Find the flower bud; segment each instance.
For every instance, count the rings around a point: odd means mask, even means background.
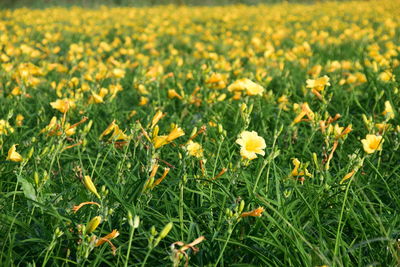
[[[152,138],[154,138],[154,137],[158,136],[159,131],[159,127],[160,126],[156,125],[153,130],[152,134]]]
[[[57,227],[54,234],[55,238],[57,238],[61,237],[64,233]]]
[[[242,213],[243,210],[245,205],[245,201],[243,199],[240,203],[240,204],[238,212],[241,213]]]
[[[90,222],[86,225],[85,232],[88,234],[92,233],[99,225],[100,224],[102,219],[101,216],[97,216],[93,218],[92,218]]]
[[[132,219],[132,214],[129,210],[127,216],[129,225],[132,227],[134,226],[133,217]]]
[[[35,170],[34,175],[34,181],[37,187],[39,184],[39,175]]]
[[[30,159],[33,155],[34,151],[34,147],[32,147],[29,151],[27,155],[27,159]]]
[[[92,181],[91,177],[86,175],[83,180],[84,180],[84,184],[86,188],[100,199],[100,195],[99,195],[95,186]]]
[[[133,222],[133,228],[135,228],[135,229],[139,227],[140,221],[140,217],[136,215],[135,216]]]
[[[166,237],[172,228],[173,227],[173,223],[171,222],[167,224],[162,230],[159,235],[158,239],[160,239],[160,240]]]
[[[157,230],[156,232],[155,226],[153,226],[150,228],[150,232],[152,236],[158,235],[157,234]]]
[[[193,135],[194,137],[197,132],[197,127],[194,127],[190,135],[190,139],[191,137],[192,139]]]

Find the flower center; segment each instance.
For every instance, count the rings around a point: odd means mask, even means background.
[[[245,147],[247,151],[254,152],[257,150],[258,150],[259,146],[259,142],[256,140],[248,140],[246,143]]]
[[[375,150],[376,149],[378,148],[380,141],[379,140],[375,140],[371,142],[369,146],[370,148]]]

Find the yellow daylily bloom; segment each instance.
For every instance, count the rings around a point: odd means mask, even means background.
[[[75,106],[75,102],[69,99],[58,99],[54,102],[52,102],[49,104],[53,107],[52,108],[56,109],[62,113],[66,113],[70,108],[74,108]]]
[[[266,148],[266,144],[264,138],[258,136],[257,132],[253,131],[251,132],[247,131],[243,131],[240,135],[236,142],[238,144],[241,146],[240,153],[243,158],[251,160],[257,158],[257,154],[264,156],[266,152],[262,151]]]
[[[260,85],[246,78],[242,79],[240,79],[231,84],[228,88],[228,90],[232,92],[241,91],[246,91],[247,95],[253,96],[256,95],[262,95],[264,91],[264,88]]]
[[[189,155],[199,158],[202,158],[203,156],[203,149],[200,143],[194,142],[190,140],[187,145],[186,148],[188,152]]]
[[[23,158],[17,151],[16,153],[16,147],[17,145],[15,144],[9,149],[7,158],[6,159],[10,161],[16,162],[20,162],[24,159]]]
[[[362,139],[361,142],[363,146],[364,151],[369,154],[371,154],[377,151],[383,150],[382,149],[382,145],[384,141],[385,140],[381,137],[383,136],[372,135],[374,134],[368,134],[365,139]]]
[[[306,80],[307,85],[305,86],[308,88],[317,90],[318,92],[322,92],[325,88],[326,86],[330,86],[329,79],[329,77],[325,75],[325,76],[318,78],[314,80],[315,79],[310,79]]]

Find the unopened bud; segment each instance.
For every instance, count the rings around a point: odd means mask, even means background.
[[[27,159],[30,159],[32,156],[34,152],[34,147],[32,147],[29,151],[27,155]]]
[[[221,135],[222,134],[224,130],[222,125],[220,124],[218,124],[218,131]]]
[[[129,225],[132,227],[134,226],[133,217],[132,219],[132,214],[129,210],[127,216]]]
[[[133,222],[133,228],[135,228],[135,229],[139,227],[140,221],[140,217],[136,215],[135,216]]]
[[[159,131],[159,127],[160,126],[156,125],[153,130],[152,134],[152,138],[156,138],[154,137],[158,136]]]
[[[37,187],[39,184],[39,175],[35,170],[34,175],[34,181]]]
[[[99,225],[100,224],[102,219],[101,216],[97,216],[93,218],[92,218],[90,222],[86,225],[85,232],[88,234],[92,233]]]
[[[197,132],[197,127],[194,127],[190,135],[190,138],[194,136]]]
[[[152,236],[158,235],[157,234],[157,230],[156,232],[155,226],[153,226],[150,228],[150,232]]]
[[[162,230],[159,235],[158,239],[160,239],[160,240],[166,237],[171,230],[173,226],[173,223],[171,222],[167,224]]]
[[[86,188],[100,199],[100,195],[99,195],[95,186],[92,181],[91,177],[86,175],[83,180],[84,180],[84,184]]]
[[[240,204],[238,212],[241,213],[242,213],[243,210],[245,205],[245,201],[243,199],[240,203]]]

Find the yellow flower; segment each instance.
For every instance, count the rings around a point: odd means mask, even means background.
[[[149,98],[141,96],[139,102],[139,106],[144,106],[145,105],[149,102]]]
[[[247,95],[255,96],[253,95],[262,95],[263,91],[264,93],[264,88],[260,85],[246,78],[242,79],[240,79],[231,84],[228,88],[229,91],[234,92],[246,90]]]
[[[15,121],[16,119],[16,125],[18,126],[22,126],[23,124],[24,116],[21,114],[19,114],[17,115]]]
[[[294,168],[291,173],[291,176],[304,176],[312,177],[311,173],[309,173],[309,172],[305,166],[296,158],[295,157],[292,161]],[[301,169],[300,171],[298,170]]]
[[[163,173],[161,177],[154,181],[154,182],[151,186],[151,188],[153,188],[162,182],[165,178],[169,172],[170,170],[170,168],[165,168]]]
[[[115,78],[124,78],[125,74],[125,70],[117,68],[115,69],[114,70],[113,68],[112,73]]]
[[[240,134],[240,138],[236,140],[237,145],[238,144],[242,146],[241,147],[240,153],[243,158],[251,160],[257,158],[256,154],[265,155],[265,152],[262,150],[266,148],[266,144],[265,141],[262,137],[258,136],[257,132],[253,131],[252,132],[246,131],[245,131]]]
[[[168,98],[172,99],[174,98],[183,99],[183,97],[177,93],[175,89],[171,89],[169,90],[168,91]]]
[[[295,119],[294,118],[293,124],[299,123],[304,118],[302,117],[307,116],[308,119],[312,121],[314,118],[314,113],[310,108],[308,104],[309,103],[303,103],[301,106],[301,111]],[[298,110],[299,109],[299,105],[294,105],[293,108]]]
[[[394,112],[392,106],[389,101],[385,101],[385,109],[382,114],[388,118],[393,119],[395,117]]]
[[[219,73],[212,73],[210,77],[206,80],[206,83],[213,84],[218,83],[222,81],[223,81],[224,76]]]
[[[167,136],[163,135],[165,136],[155,136],[153,140],[154,146],[156,149],[159,148],[164,145],[167,144]]]
[[[70,123],[67,123],[64,128],[65,128],[64,131],[66,135],[67,136],[71,136],[75,134],[76,132],[76,127],[71,127]]]
[[[156,149],[161,147],[184,135],[185,134],[183,130],[179,127],[178,126],[174,126],[174,127],[168,135],[157,136],[155,135],[153,139],[153,142],[154,146]]]
[[[14,130],[9,123],[9,122],[4,120],[0,120],[0,135],[7,135],[14,132]]]
[[[16,151],[16,146],[15,144],[9,149],[8,153],[7,160],[15,162],[21,162],[23,159],[21,155],[17,152]]]
[[[289,102],[289,100],[287,96],[285,95],[280,96],[277,100],[278,104],[279,102],[278,108],[287,111],[290,109],[287,106]]]
[[[235,82],[228,86],[228,90],[232,92],[235,91],[241,91],[245,90],[246,86],[246,80],[249,80],[245,78],[244,79],[240,79],[235,81]]]
[[[306,82],[307,83],[306,87],[312,89],[314,89],[320,92],[322,92],[325,88],[326,86],[330,86],[329,79],[329,77],[325,75],[325,76],[315,79],[316,80],[311,79],[307,79]]]
[[[262,95],[263,91],[264,93],[264,88],[258,84],[255,83],[249,80],[247,83],[246,90],[247,94],[252,96],[257,95]]]
[[[382,136],[372,135],[373,134],[368,134],[366,137],[366,139],[362,139],[361,141],[363,145],[364,151],[369,154],[371,154],[375,152],[375,151],[379,151],[382,150],[382,145],[384,141],[382,138]]]
[[[203,149],[200,143],[194,142],[190,140],[187,145],[187,148],[186,146],[189,155],[199,158],[202,158],[203,156]]]
[[[65,113],[71,108],[75,107],[74,101],[67,99],[58,99],[54,102],[51,102],[50,104],[53,108],[58,110],[59,111],[63,113]]]
[[[89,98],[89,104],[97,103],[97,104],[99,103],[103,103],[104,102],[103,97],[98,94],[97,94],[94,92],[92,92],[91,96]]]
[[[165,116],[165,115],[162,111],[158,111],[153,117],[152,119],[151,128],[152,128],[158,123],[161,118]]]
[[[110,138],[109,137],[110,142],[111,140],[115,141],[120,140],[129,140],[129,136],[124,133],[115,122],[115,120],[113,120],[110,125],[106,128],[100,136],[99,139],[100,140],[105,136],[111,134],[109,133],[113,132]]]
[[[104,136],[105,136],[111,133],[117,125],[116,124],[114,119],[109,126],[103,131],[99,138],[100,141],[103,137]]]
[[[183,130],[179,127],[175,126],[177,127],[174,127],[167,137],[166,139],[168,143],[173,141],[175,139],[184,135],[185,134]]]
[[[129,136],[124,133],[119,127],[118,125],[115,125],[114,129],[113,129],[114,131],[111,137],[110,138],[110,139],[117,140],[128,140],[129,138]]]
[[[387,70],[388,71],[385,71],[379,74],[379,79],[384,82],[395,81],[395,76],[391,71]]]

